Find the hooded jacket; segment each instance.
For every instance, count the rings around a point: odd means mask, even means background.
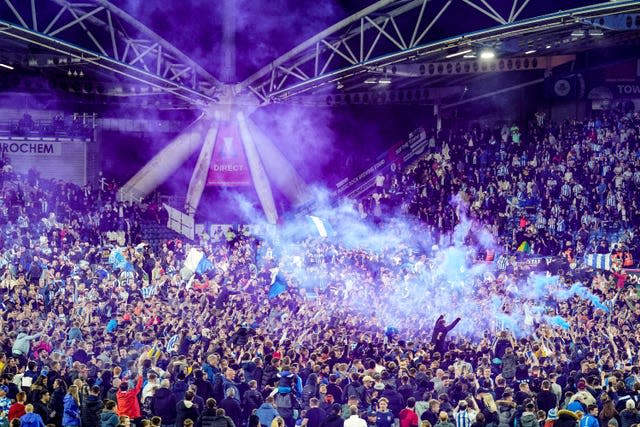
[[[521,426],[524,427],[539,427],[539,423],[538,423],[536,415],[532,412],[524,411],[520,420]]]
[[[174,424],[176,417],[176,400],[174,395],[167,387],[162,387],[156,391],[152,399],[152,404],[151,408],[154,415],[161,417],[163,424]]]
[[[261,426],[270,426],[274,418],[278,416],[278,412],[274,406],[270,404],[265,402],[256,410],[256,414],[259,418]]]
[[[199,410],[197,405],[192,401],[183,400],[178,402],[176,406],[176,415],[175,426],[183,426],[186,419],[191,419],[195,424],[198,419],[199,415]]]
[[[31,412],[32,413],[27,413],[20,418],[20,423],[21,427],[44,427],[44,423],[41,416],[35,413]]]
[[[110,411],[103,411],[100,415],[100,426],[103,427],[116,427],[119,423],[119,419],[118,415],[114,412]]]
[[[82,404],[81,419],[82,423],[82,427],[96,427],[100,425],[100,415],[102,408],[105,406],[98,396],[88,395],[83,399]]]

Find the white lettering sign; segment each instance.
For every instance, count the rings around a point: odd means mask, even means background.
[[[0,142],[0,151],[5,154],[10,155],[30,155],[53,156],[61,156],[61,145],[59,144],[47,142],[36,142],[14,141],[8,141],[6,142]]]
[[[640,94],[640,85],[636,84],[626,84],[622,85],[617,85],[618,90],[620,95],[636,95]]]

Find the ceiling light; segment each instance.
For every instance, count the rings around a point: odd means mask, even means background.
[[[553,46],[549,45],[546,45],[545,48],[547,49],[549,49]]]
[[[583,30],[573,30],[571,34],[571,37],[584,37],[585,35],[585,31]]]
[[[480,59],[486,60],[495,58],[495,52],[492,50],[485,50],[480,53]]]
[[[535,49],[531,49],[529,50],[528,50],[524,53],[527,55],[535,53],[536,51]]]
[[[477,57],[476,53],[475,52],[471,52],[469,53],[464,55],[463,58],[469,59],[473,59]]]
[[[589,35],[598,37],[603,36],[604,36],[604,34],[601,30],[597,29],[592,29],[590,30],[589,31]]]
[[[67,76],[72,76],[72,71],[69,69],[67,73]]]
[[[377,79],[373,78],[368,78],[363,82],[366,84],[376,84],[378,83]]]
[[[0,63],[0,67],[5,68],[9,70],[13,70],[14,68],[15,67],[2,63]]]
[[[391,79],[387,77],[383,77],[385,78],[380,78],[378,81],[379,84],[391,84]]]
[[[471,50],[473,49],[467,49],[446,55],[445,58],[447,58],[447,59],[463,55],[467,54],[473,51]]]

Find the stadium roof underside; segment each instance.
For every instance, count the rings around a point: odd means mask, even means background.
[[[527,70],[548,70],[575,59],[576,54],[594,49],[628,45],[638,46],[640,39],[640,1],[562,2],[562,8],[577,8],[556,12],[560,3],[523,0],[502,1],[490,0],[412,0],[400,1],[382,0],[318,34],[258,71],[236,87],[236,91],[247,90],[255,94],[263,103],[292,102],[314,105],[335,105],[346,100],[363,102],[369,92],[382,94],[377,100],[370,95],[369,103],[432,103],[437,99],[457,97],[467,84],[480,81],[498,72],[523,72]],[[541,81],[540,72],[530,79],[533,84]],[[480,58],[493,52],[496,58]]]
[[[539,71],[531,74],[531,82],[539,81],[541,72],[571,61],[581,52],[619,46],[638,46],[640,39],[640,1],[565,0],[561,5],[566,10],[558,12],[559,2],[528,0],[380,0],[309,39],[236,85],[223,85],[200,65],[132,17],[106,0],[0,0],[0,63],[25,71],[44,70],[51,80],[58,76],[61,86],[75,93],[127,97],[134,95],[175,100],[164,105],[200,109],[208,105],[230,102],[235,96],[256,97],[259,103],[294,102],[327,106],[329,100],[363,99],[367,93],[390,93],[385,102],[398,103],[432,103],[437,99],[446,103],[457,97],[461,88],[497,73]],[[79,72],[87,74],[83,84],[66,79]],[[494,59],[481,60],[480,55],[489,49],[496,55]]]
[[[193,60],[132,17],[106,0],[73,1],[61,0],[5,0],[0,2],[0,60],[3,64],[22,69],[46,68],[50,74],[92,70],[94,78],[105,82],[100,92],[113,95],[157,94],[166,93],[195,105],[204,105],[217,102],[222,85],[208,72]],[[125,82],[128,86],[119,84]]]

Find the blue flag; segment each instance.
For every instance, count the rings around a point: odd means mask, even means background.
[[[322,237],[327,237],[334,234],[333,230],[329,222],[318,217],[310,215],[307,215],[307,219],[311,226],[314,233],[316,233]]]
[[[288,286],[284,276],[280,273],[278,268],[272,269],[272,277],[269,291],[268,298],[271,299],[275,298],[287,290]]]

